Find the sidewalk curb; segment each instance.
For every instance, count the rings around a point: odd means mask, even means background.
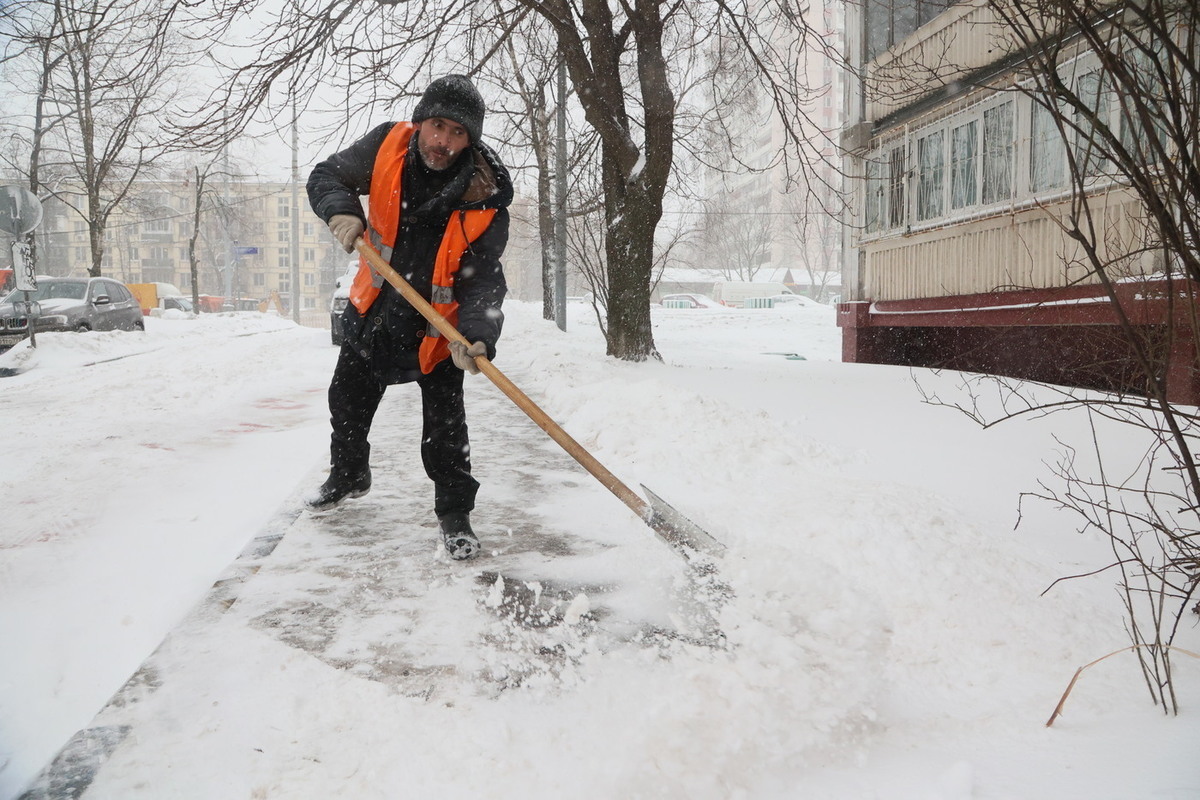
[[[260,569],[302,513],[301,492],[297,491],[283,503],[257,536],[250,540],[240,553],[219,576],[203,599],[172,629],[126,682],[95,715],[92,725],[80,730],[66,742],[17,800],[77,800],[84,795],[105,763],[132,731],[130,725],[108,725],[100,723],[109,710],[138,703],[162,685],[154,665],[155,657],[178,631],[217,619],[235,603],[244,587]]]

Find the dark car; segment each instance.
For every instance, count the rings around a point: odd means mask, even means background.
[[[340,346],[344,339],[341,317],[346,308],[349,304],[349,300],[348,296],[340,296],[336,293],[331,300],[330,315],[331,337],[331,343],[335,346]]]
[[[330,305],[331,343],[335,346],[340,346],[344,338],[341,321],[342,314],[349,304],[350,290],[358,268],[358,261],[350,263],[345,274],[338,278],[335,283],[335,288]]]
[[[126,286],[116,280],[105,278],[60,278],[41,276],[37,278],[37,289],[31,292],[15,291],[0,299],[0,347],[11,346],[27,336],[29,331],[30,309],[26,304],[27,298],[34,306],[35,332],[129,330],[144,330],[144,320],[140,305]]]

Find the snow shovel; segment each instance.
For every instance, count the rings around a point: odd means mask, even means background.
[[[673,550],[689,560],[696,556],[721,556],[725,550],[723,545],[644,486],[649,502],[637,495],[598,461],[484,356],[477,356],[474,363],[496,386],[584,468],[636,514]],[[377,273],[387,280],[399,293],[423,315],[447,341],[457,341],[469,346],[470,342],[443,316],[435,309],[361,237],[355,240],[355,247]]]

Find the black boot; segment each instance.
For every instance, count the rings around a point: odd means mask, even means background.
[[[480,544],[471,527],[468,514],[461,512],[452,512],[439,517],[439,525],[445,546],[451,558],[455,560],[464,560],[472,558],[480,549]]]
[[[347,498],[357,498],[369,493],[372,481],[370,469],[366,468],[363,472],[353,475],[348,475],[334,470],[325,482],[311,495],[305,498],[304,502],[306,507],[313,511],[324,511],[334,508]]]

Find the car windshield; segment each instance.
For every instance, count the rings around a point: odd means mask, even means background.
[[[53,298],[82,300],[86,297],[87,283],[68,281],[40,281],[36,290],[29,293],[29,301],[40,301]],[[25,293],[21,291],[13,291],[4,298],[4,302],[25,301]]]

